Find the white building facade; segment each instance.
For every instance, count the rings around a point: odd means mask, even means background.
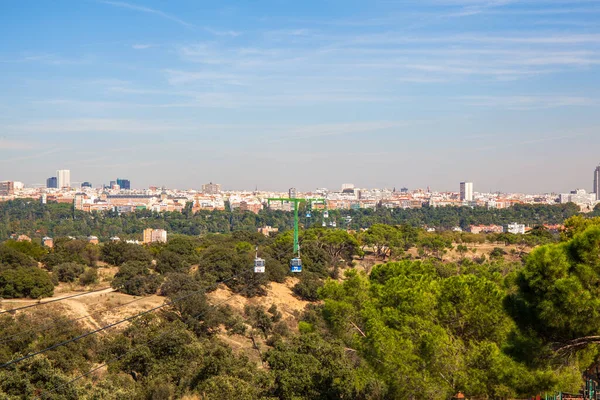
[[[69,188],[71,187],[71,185],[70,170],[57,170],[57,183],[58,189]]]
[[[460,200],[463,201],[473,201],[473,183],[471,182],[461,182],[460,185]]]

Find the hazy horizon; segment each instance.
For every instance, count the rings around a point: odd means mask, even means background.
[[[537,193],[592,189],[593,170],[600,162],[599,96],[600,82],[600,1],[427,0],[422,2],[392,1],[221,2],[210,5],[193,1],[87,1],[63,0],[52,2],[3,1],[0,12],[0,179],[42,184],[59,169],[70,169],[72,181],[90,181],[96,186],[119,177],[130,179],[134,188],[157,186],[198,189],[211,180],[228,189],[314,190],[319,187],[334,189],[347,182],[360,187],[427,188],[437,191],[457,191],[460,180],[474,181],[474,190]]]

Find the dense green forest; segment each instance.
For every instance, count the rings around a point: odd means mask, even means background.
[[[35,200],[21,199],[0,203],[0,240],[6,240],[13,234],[25,234],[31,237],[85,236],[94,235],[105,241],[116,235],[122,238],[139,238],[143,229],[147,227],[167,229],[169,233],[196,235],[211,233],[225,233],[237,231],[254,231],[258,228],[267,225],[283,230],[290,229],[293,225],[293,215],[289,212],[264,210],[257,215],[250,212],[234,211],[201,211],[194,214],[189,206],[182,212],[169,212],[159,213],[148,211],[138,211],[128,214],[119,214],[115,212],[89,213],[74,211],[72,205],[52,203],[44,205]],[[379,208],[375,210],[331,210],[329,221],[336,221],[338,226],[354,230],[365,229],[377,223],[395,225],[406,224],[416,227],[428,226],[444,229],[450,229],[457,226],[465,228],[472,224],[490,224],[505,225],[512,222],[518,222],[533,226],[544,224],[559,224],[569,217],[578,214],[579,208],[573,204],[561,205],[516,205],[510,208],[501,210],[478,207],[446,207],[411,209],[393,209]],[[324,220],[321,212],[314,210],[311,218],[301,217],[303,227],[320,226]],[[600,215],[600,210],[595,212]]]
[[[498,256],[464,257],[455,262],[442,261],[443,251],[453,246],[472,246],[472,236],[453,233],[432,234],[409,226],[375,225],[358,236],[339,230],[315,228],[302,232],[304,270],[293,290],[297,297],[311,301],[291,324],[274,305],[259,302],[272,282],[284,282],[289,275],[287,263],[291,256],[292,238],[288,231],[272,238],[245,231],[197,236],[173,235],[167,244],[140,246],[121,242],[92,245],[83,240],[58,239],[50,252],[35,243],[8,241],[0,245],[0,287],[5,295],[47,296],[58,282],[73,282],[85,286],[95,282],[99,261],[119,266],[111,286],[131,295],[161,294],[173,304],[130,321],[125,327],[86,337],[0,369],[0,399],[174,399],[372,399],[447,399],[462,391],[467,398],[511,399],[561,391],[576,392],[582,387],[584,372],[598,362],[600,326],[595,317],[600,309],[600,220],[575,217],[566,222],[568,229],[559,238],[541,230],[535,233],[541,245],[514,262],[502,257],[502,244]],[[89,332],[81,322],[71,320],[48,305],[0,315],[0,364]],[[212,305],[206,296],[222,282],[238,295],[259,300],[238,313],[225,302]],[[253,340],[261,362],[254,362],[244,353],[234,352],[222,335],[242,335]],[[267,274],[253,274],[252,266],[255,245],[267,263]],[[365,253],[384,262],[366,272],[355,265]],[[104,362],[108,370],[82,376]],[[420,247],[418,260],[405,252],[412,247]]]

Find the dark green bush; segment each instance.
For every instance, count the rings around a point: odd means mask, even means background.
[[[127,262],[134,261],[149,262],[152,260],[152,256],[147,248],[140,245],[123,242],[110,242],[105,244],[104,244],[101,250],[101,258],[103,261],[113,265],[120,266]]]
[[[7,298],[24,298],[22,297],[37,298],[48,297],[53,295],[54,286],[48,273],[45,271],[36,267],[19,267],[21,268],[7,269],[0,271],[0,297]]]
[[[83,274],[79,277],[79,282],[80,284],[85,286],[97,283],[98,279],[97,269],[93,268],[87,268]]]
[[[80,264],[70,262],[68,263],[64,263],[57,266],[53,268],[53,272],[58,278],[59,282],[74,282],[79,276],[83,274],[85,270],[85,266]]]
[[[113,288],[117,288],[124,293],[132,295],[140,295],[155,294],[162,282],[163,277],[159,275],[151,273],[148,263],[137,261],[130,261],[121,265],[118,272],[115,276],[112,283]]]
[[[317,301],[319,298],[318,291],[323,285],[323,281],[311,274],[306,274],[301,276],[300,280],[292,289],[293,293],[299,297],[304,300],[311,301]]]

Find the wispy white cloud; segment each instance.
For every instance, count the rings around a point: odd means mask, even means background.
[[[385,33],[378,33],[358,35],[346,39],[348,44],[368,44],[391,45],[395,44],[399,45],[404,44],[439,44],[450,43],[458,45],[468,43],[497,44],[530,44],[553,45],[596,44],[600,43],[600,34],[592,33],[552,33],[545,35],[536,34],[504,35],[493,35],[477,33],[473,34],[463,34],[442,36],[420,35],[407,35],[401,32],[387,32]],[[338,37],[337,39],[342,43],[344,38]]]
[[[152,45],[153,44],[133,44],[132,47],[133,49],[140,50],[148,49],[156,46]]]
[[[587,137],[593,134],[590,132],[575,132],[557,136],[549,136],[539,137],[523,140],[519,140],[511,141],[504,136],[503,141],[496,141],[492,144],[475,148],[471,148],[465,149],[464,147],[459,150],[462,151],[480,151],[495,150],[525,146],[533,144],[537,144],[578,138]]]
[[[213,72],[212,71],[204,72],[193,72],[178,70],[164,70],[168,82],[173,85],[186,84],[192,82],[204,81],[209,84],[213,84],[216,82],[223,84],[237,86],[242,86],[248,83],[244,83],[245,78],[237,74]]]
[[[595,14],[600,13],[600,7],[591,7],[587,6],[583,7],[572,6],[568,7],[546,8],[520,8],[496,10],[492,10],[488,11],[488,14],[503,15],[532,16],[555,16],[571,14],[576,15],[578,14],[583,15]]]
[[[239,31],[229,30],[221,30],[215,29],[208,27],[204,27],[204,30],[213,35],[218,36],[234,37],[234,38],[239,36],[243,33]]]
[[[72,65],[85,64],[91,62],[90,57],[78,58],[69,58],[61,56],[57,54],[47,53],[26,53],[13,58],[0,59],[0,63],[38,63],[42,64],[59,66],[62,65]]]
[[[124,8],[132,10],[146,13],[156,15],[160,17],[177,23],[187,28],[194,28],[195,25],[187,22],[177,17],[171,15],[159,10],[154,9],[125,2],[117,1],[102,0],[98,0],[99,3],[101,3],[117,7]]]
[[[367,122],[338,123],[330,124],[319,124],[286,129],[275,139],[270,140],[269,143],[274,143],[291,140],[312,139],[329,136],[340,136],[354,134],[364,134],[375,133],[381,131],[408,127],[423,123],[423,121],[371,121]]]
[[[524,96],[526,95],[514,96],[464,96],[456,98],[465,104],[472,106],[499,108],[518,110],[527,110],[544,109],[564,107],[588,107],[600,105],[600,100],[587,97],[577,96],[567,96],[547,95],[549,96],[534,95]]]
[[[75,133],[79,134],[94,133],[160,133],[188,131],[191,127],[182,123],[175,123],[156,121],[150,121],[126,119],[96,118],[74,118],[70,119],[55,119],[26,122],[19,124],[9,125],[2,127],[3,131],[17,133],[47,134],[50,133]]]
[[[25,154],[10,158],[0,158],[0,163],[6,164],[21,161],[36,159],[42,159],[46,157],[60,152],[64,152],[66,150],[63,148],[59,148],[57,147],[43,152],[36,151],[31,154]]]
[[[18,150],[31,149],[35,147],[31,141],[11,140],[4,138],[0,137],[0,150]]]
[[[515,2],[512,0],[488,0],[486,1],[475,1],[467,2],[466,6],[462,1],[462,9],[458,11],[447,14],[444,16],[451,17],[463,17],[470,16],[483,13],[491,9],[508,5]]]

